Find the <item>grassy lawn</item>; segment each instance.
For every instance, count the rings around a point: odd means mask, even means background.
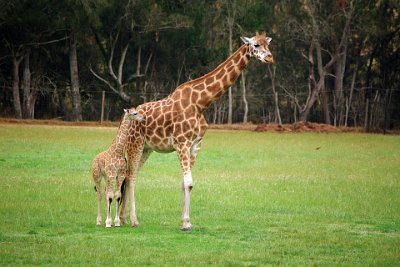
[[[0,266],[31,265],[50,266],[69,265],[90,266],[121,265],[141,266],[145,265],[190,266],[220,265],[239,266],[287,265],[296,266],[325,265],[378,265],[383,266],[398,265],[400,261],[400,137],[368,134],[282,134],[208,130],[193,173],[194,185],[191,201],[191,221],[195,229],[190,232],[180,232],[181,198],[181,172],[176,154],[153,154],[140,172],[136,190],[139,228],[124,227],[107,229],[96,226],[96,199],[91,180],[91,161],[97,153],[109,146],[116,132],[116,128],[78,127],[0,124],[0,195],[2,199],[0,207]]]

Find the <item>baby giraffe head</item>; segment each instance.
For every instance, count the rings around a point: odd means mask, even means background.
[[[144,118],[142,114],[137,111],[136,110],[135,108],[131,108],[129,109],[124,109],[124,113],[125,117],[129,120],[134,120],[139,122],[143,121]]]
[[[273,56],[268,47],[272,38],[268,37],[267,37],[265,32],[262,32],[260,35],[257,31],[256,36],[255,36],[251,38],[243,37],[241,37],[241,39],[245,44],[249,46],[250,54],[260,60],[261,62],[266,63],[273,63]]]

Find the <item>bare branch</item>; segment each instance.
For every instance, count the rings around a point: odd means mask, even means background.
[[[89,69],[94,76],[106,84],[107,84],[110,89],[116,93],[119,93],[118,90],[114,89],[116,88],[112,86],[111,83],[110,83],[106,80],[100,76],[90,67],[89,68]]]
[[[145,68],[144,75],[146,75],[148,70],[149,65],[152,58],[152,55],[154,54],[151,53],[146,64]]]
[[[118,32],[115,38],[112,42],[111,53],[110,51],[110,56],[108,64],[109,70],[110,75],[112,76],[114,80],[118,82],[118,79],[113,69],[112,63],[114,55],[115,48],[117,41],[119,37],[120,30],[118,30]],[[110,38],[111,40],[111,37]]]
[[[71,37],[69,36],[65,36],[65,37],[58,39],[53,40],[44,42],[36,42],[26,43],[25,45],[37,46],[50,44],[65,40],[69,39]]]
[[[121,86],[122,82],[123,67],[126,56],[129,46],[130,39],[124,48],[123,48],[120,59],[118,70],[118,82]]]
[[[301,105],[299,103],[296,95],[294,95],[287,90],[286,88],[281,85],[278,85],[278,87],[279,87],[284,90],[284,91],[294,102],[300,111],[302,109]]]

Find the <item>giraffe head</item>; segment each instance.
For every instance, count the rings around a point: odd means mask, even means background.
[[[126,118],[129,120],[134,120],[140,122],[144,120],[143,115],[137,111],[136,110],[135,108],[131,108],[129,109],[124,109],[124,116],[128,116]]]
[[[242,41],[249,46],[251,56],[254,56],[262,62],[265,63],[273,63],[273,57],[268,47],[270,42],[273,38],[267,37],[265,32],[262,32],[260,35],[257,31],[256,36],[255,36],[251,38],[244,37],[240,37]]]

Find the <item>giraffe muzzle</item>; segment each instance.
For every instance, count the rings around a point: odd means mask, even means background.
[[[272,54],[270,54],[266,56],[263,61],[265,62],[263,63],[272,63],[270,64],[274,63],[274,60]]]

